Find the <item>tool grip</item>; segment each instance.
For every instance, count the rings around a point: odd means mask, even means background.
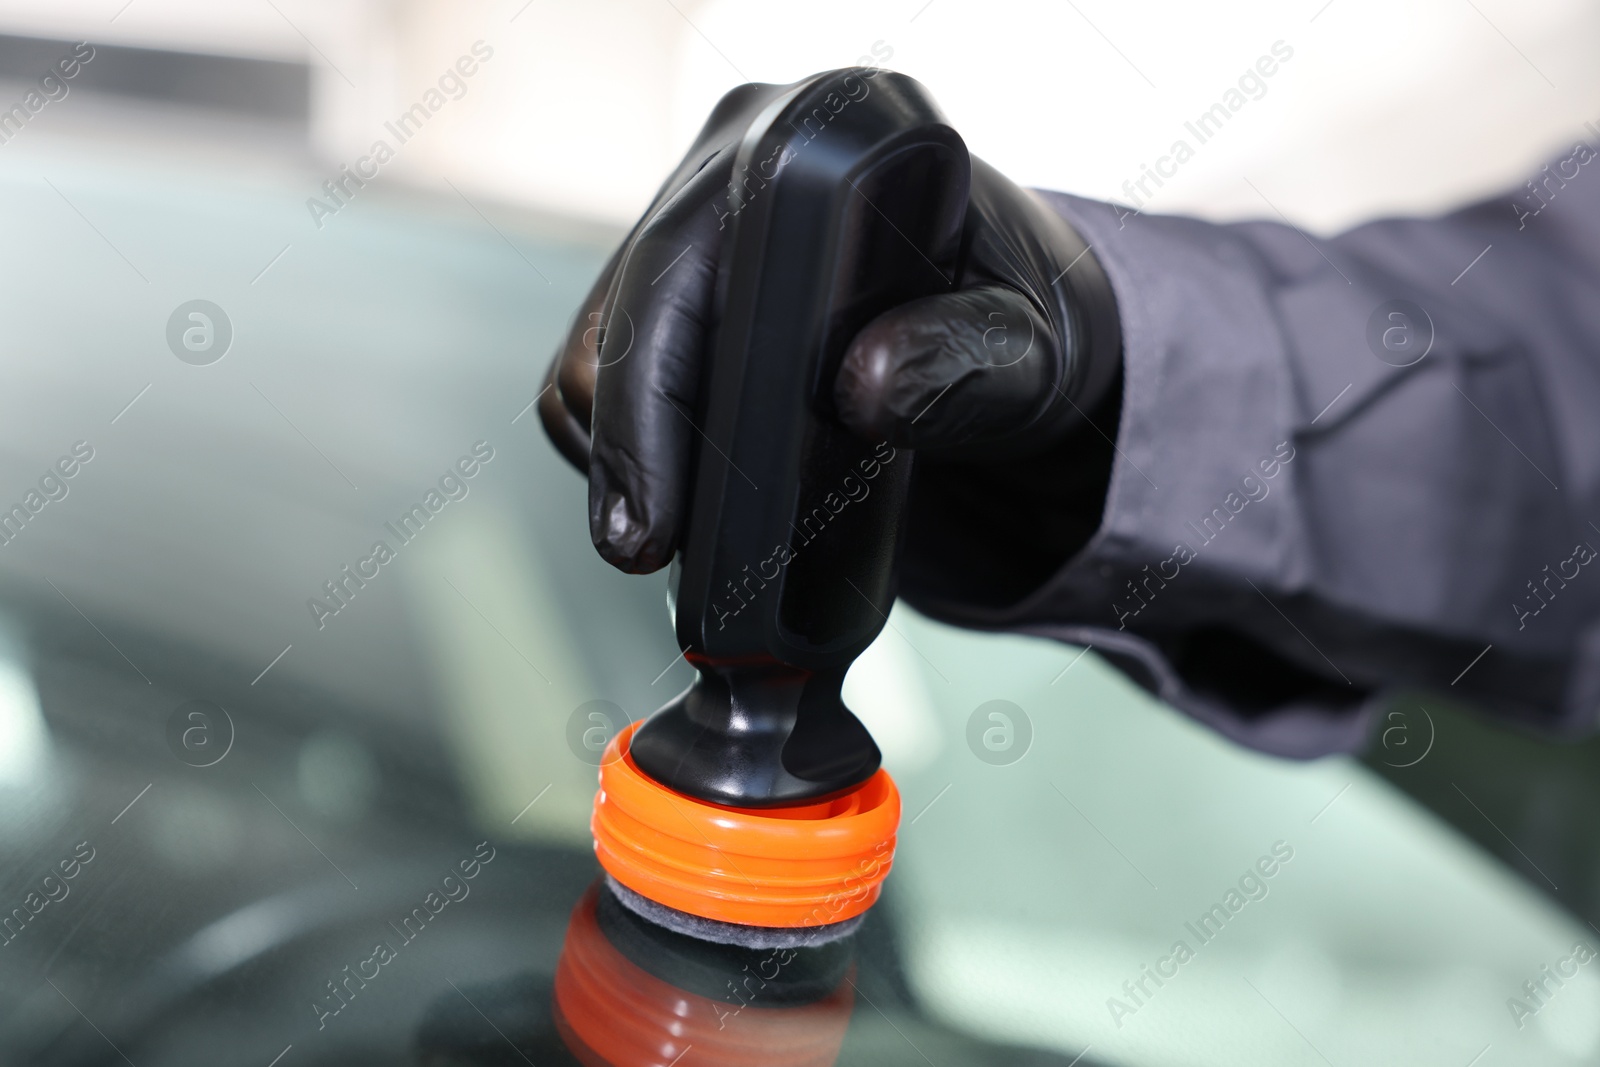
[[[894,598],[894,576],[912,464],[911,452],[860,439],[838,422],[832,386],[848,343],[871,319],[895,306],[954,287],[971,167],[964,144],[917,81],[869,67],[820,74],[774,102],[752,124],[736,153],[726,207],[712,338],[696,419],[701,430],[684,538],[673,566],[670,600],[680,643],[700,675],[690,689],[641,726],[631,749],[640,768],[671,788],[716,803],[751,807],[807,801],[857,785],[877,770],[877,745],[838,697],[846,669],[882,630]]]

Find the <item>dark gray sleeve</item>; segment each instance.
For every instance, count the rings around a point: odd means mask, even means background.
[[[1600,691],[1600,469],[1600,160],[1578,145],[1521,190],[1442,218],[1381,220],[1324,240],[1278,222],[1217,225],[1049,194],[1104,264],[1120,305],[1126,375],[1117,450],[1102,526],[1087,547],[1022,605],[958,620],[1043,634],[1092,646],[1157,695],[1247,745],[1286,756],[1311,756],[1360,746],[1381,703],[1399,688],[1443,692],[1544,731],[1570,735],[1593,728]]]

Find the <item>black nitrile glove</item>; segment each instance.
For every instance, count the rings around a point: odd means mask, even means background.
[[[975,158],[957,290],[888,310],[861,330],[847,351],[833,388],[843,422],[863,437],[917,450],[901,584],[910,600],[933,607],[997,607],[1019,600],[1054,572],[1099,526],[1110,469],[1120,396],[1120,340],[1114,299],[1104,273],[1077,233],[1042,201]],[[649,573],[670,562],[682,529],[692,451],[700,437],[692,420],[714,320],[713,299],[723,228],[729,223],[731,162],[750,120],[791,87],[748,83],[722,98],[688,154],[602,272],[550,368],[538,412],[562,455],[590,476],[590,534],[601,556],[626,572]]]

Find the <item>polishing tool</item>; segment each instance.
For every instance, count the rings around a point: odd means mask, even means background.
[[[814,945],[849,935],[878,897],[893,856],[901,800],[869,732],[840,699],[845,673],[888,621],[912,454],[854,436],[836,418],[832,385],[849,340],[874,317],[903,303],[952,290],[970,181],[967,149],[917,81],[876,68],[849,68],[800,82],[753,119],[733,159],[711,334],[694,422],[700,432],[684,531],[672,569],[669,598],[679,644],[698,676],[684,693],[613,739],[605,755],[591,824],[596,851],[615,899],[648,921],[702,940],[753,947]]]

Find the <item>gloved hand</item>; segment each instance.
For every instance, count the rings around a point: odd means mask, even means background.
[[[868,324],[851,342],[833,386],[844,424],[866,438],[916,450],[901,587],[914,602],[1000,606],[1025,596],[1059,566],[1098,528],[1110,469],[1120,395],[1120,341],[1114,299],[1102,269],[1077,233],[1043,201],[975,158],[957,290],[891,309]],[[694,145],[601,273],[549,370],[538,413],[561,454],[590,477],[590,535],[603,558],[626,572],[650,573],[671,561],[682,527],[692,451],[700,436],[692,420],[713,322],[713,296],[735,151],[752,118],[791,87],[747,83],[720,100]]]

